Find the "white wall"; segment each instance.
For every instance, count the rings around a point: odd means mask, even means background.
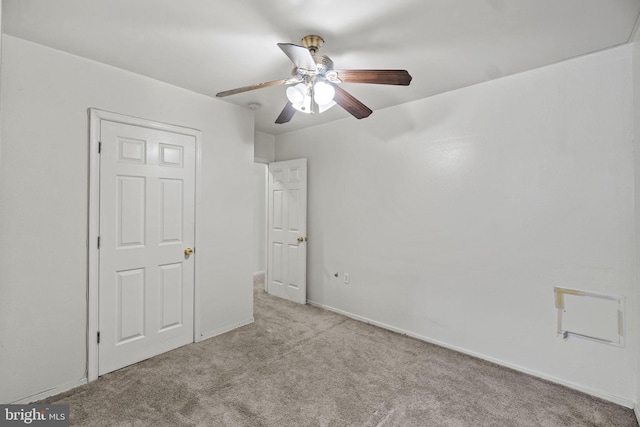
[[[267,202],[266,195],[266,165],[257,163],[254,167],[254,201],[253,212],[254,224],[253,268],[254,274],[263,273],[266,269],[266,206]],[[261,162],[271,162],[275,161],[275,136],[262,132],[256,131],[254,139],[254,155],[255,159]]]
[[[267,205],[266,181],[267,165],[260,163],[254,163],[253,170],[253,254],[252,258],[254,275],[264,273],[266,269],[266,238],[267,223],[266,203]]]
[[[3,37],[2,28],[2,0],[0,0],[0,79],[1,81],[2,68],[1,63],[2,65],[2,35]],[[0,134],[0,166],[1,164],[2,152],[1,131]],[[0,96],[1,98],[1,94],[0,92]],[[0,114],[1,116],[1,112],[0,110]]]
[[[309,161],[308,296],[310,301],[566,384],[631,407],[635,398],[635,344],[620,348],[578,339],[563,340],[557,337],[553,287],[560,286],[626,295],[628,336],[637,342],[633,318],[637,309],[634,279],[634,182],[631,48],[626,46],[376,112],[365,120],[348,119],[276,136],[276,160],[306,157]],[[350,272],[350,286],[333,277],[334,272]]]
[[[254,131],[251,111],[141,76],[5,35],[3,40],[2,101],[2,156],[0,166],[0,361],[0,402],[10,402],[73,385],[86,377],[88,169],[88,123],[87,108],[91,107],[202,130],[202,144],[199,231],[197,242],[196,275],[201,287],[202,334],[208,336],[252,320],[253,310],[252,301],[251,228],[253,144]]]
[[[272,162],[275,160],[275,136],[258,131],[255,131],[255,138],[254,154],[255,158],[263,161]]]

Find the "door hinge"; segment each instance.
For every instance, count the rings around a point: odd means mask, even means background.
[[[97,238],[97,248],[100,249],[101,243],[101,238],[99,235]]]
[[[100,333],[98,330],[97,335],[97,343],[100,344]]]
[[[98,154],[100,154],[102,149],[102,142],[99,142],[98,147]]]

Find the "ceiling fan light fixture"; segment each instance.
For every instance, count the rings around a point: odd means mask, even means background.
[[[238,88],[217,93],[216,97],[223,97],[262,88],[283,85],[290,85],[286,91],[288,101],[274,123],[280,124],[289,123],[297,110],[306,114],[322,113],[336,105],[338,105],[354,117],[360,119],[368,117],[373,111],[341,87],[339,83],[359,83],[408,86],[413,78],[406,70],[382,69],[342,69],[334,70],[334,63],[327,55],[317,55],[318,50],[324,41],[319,35],[307,35],[302,40],[302,46],[290,43],[278,43],[277,45],[291,61],[294,67],[290,78],[266,82]]]

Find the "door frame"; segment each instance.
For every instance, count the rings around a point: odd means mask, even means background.
[[[93,108],[88,108],[89,122],[89,164],[88,177],[89,181],[88,190],[89,201],[88,236],[87,245],[88,249],[87,329],[87,381],[92,381],[98,379],[99,357],[99,350],[97,340],[99,322],[99,252],[97,244],[100,228],[100,159],[99,155],[100,121],[105,120],[113,122],[182,134],[195,137],[195,219],[194,250],[197,254],[197,236],[199,235],[200,201],[201,142],[202,132],[199,130],[106,111]],[[193,342],[200,342],[201,332],[200,288],[198,277],[198,264],[196,255],[194,262],[194,331]]]
[[[267,284],[268,270],[268,240],[269,218],[269,206],[268,202],[269,196],[268,191],[269,167],[269,163],[272,162],[265,158],[254,157],[254,163],[261,164],[265,165],[265,184],[264,188],[265,206],[264,215],[265,225],[264,236],[265,240],[265,244],[264,251],[265,249],[264,260],[265,269],[264,278],[264,284],[263,288],[264,292],[268,292]]]

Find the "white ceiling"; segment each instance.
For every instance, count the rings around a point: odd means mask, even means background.
[[[378,68],[407,69],[413,77],[410,87],[357,84],[343,84],[344,88],[375,111],[367,120],[376,120],[376,110],[556,62],[625,43],[630,40],[640,13],[640,0],[242,0],[3,0],[2,28],[5,33],[138,73],[213,97],[219,91],[289,77],[292,65],[275,43],[284,42],[299,43],[305,34],[320,34],[326,42],[319,52],[330,56],[337,68]],[[244,106],[258,102],[263,106],[256,114],[256,129],[274,135],[344,117],[356,120],[338,106],[321,115],[296,114],[290,123],[277,126],[274,121],[286,103],[285,86],[276,86],[227,97],[219,100]]]

